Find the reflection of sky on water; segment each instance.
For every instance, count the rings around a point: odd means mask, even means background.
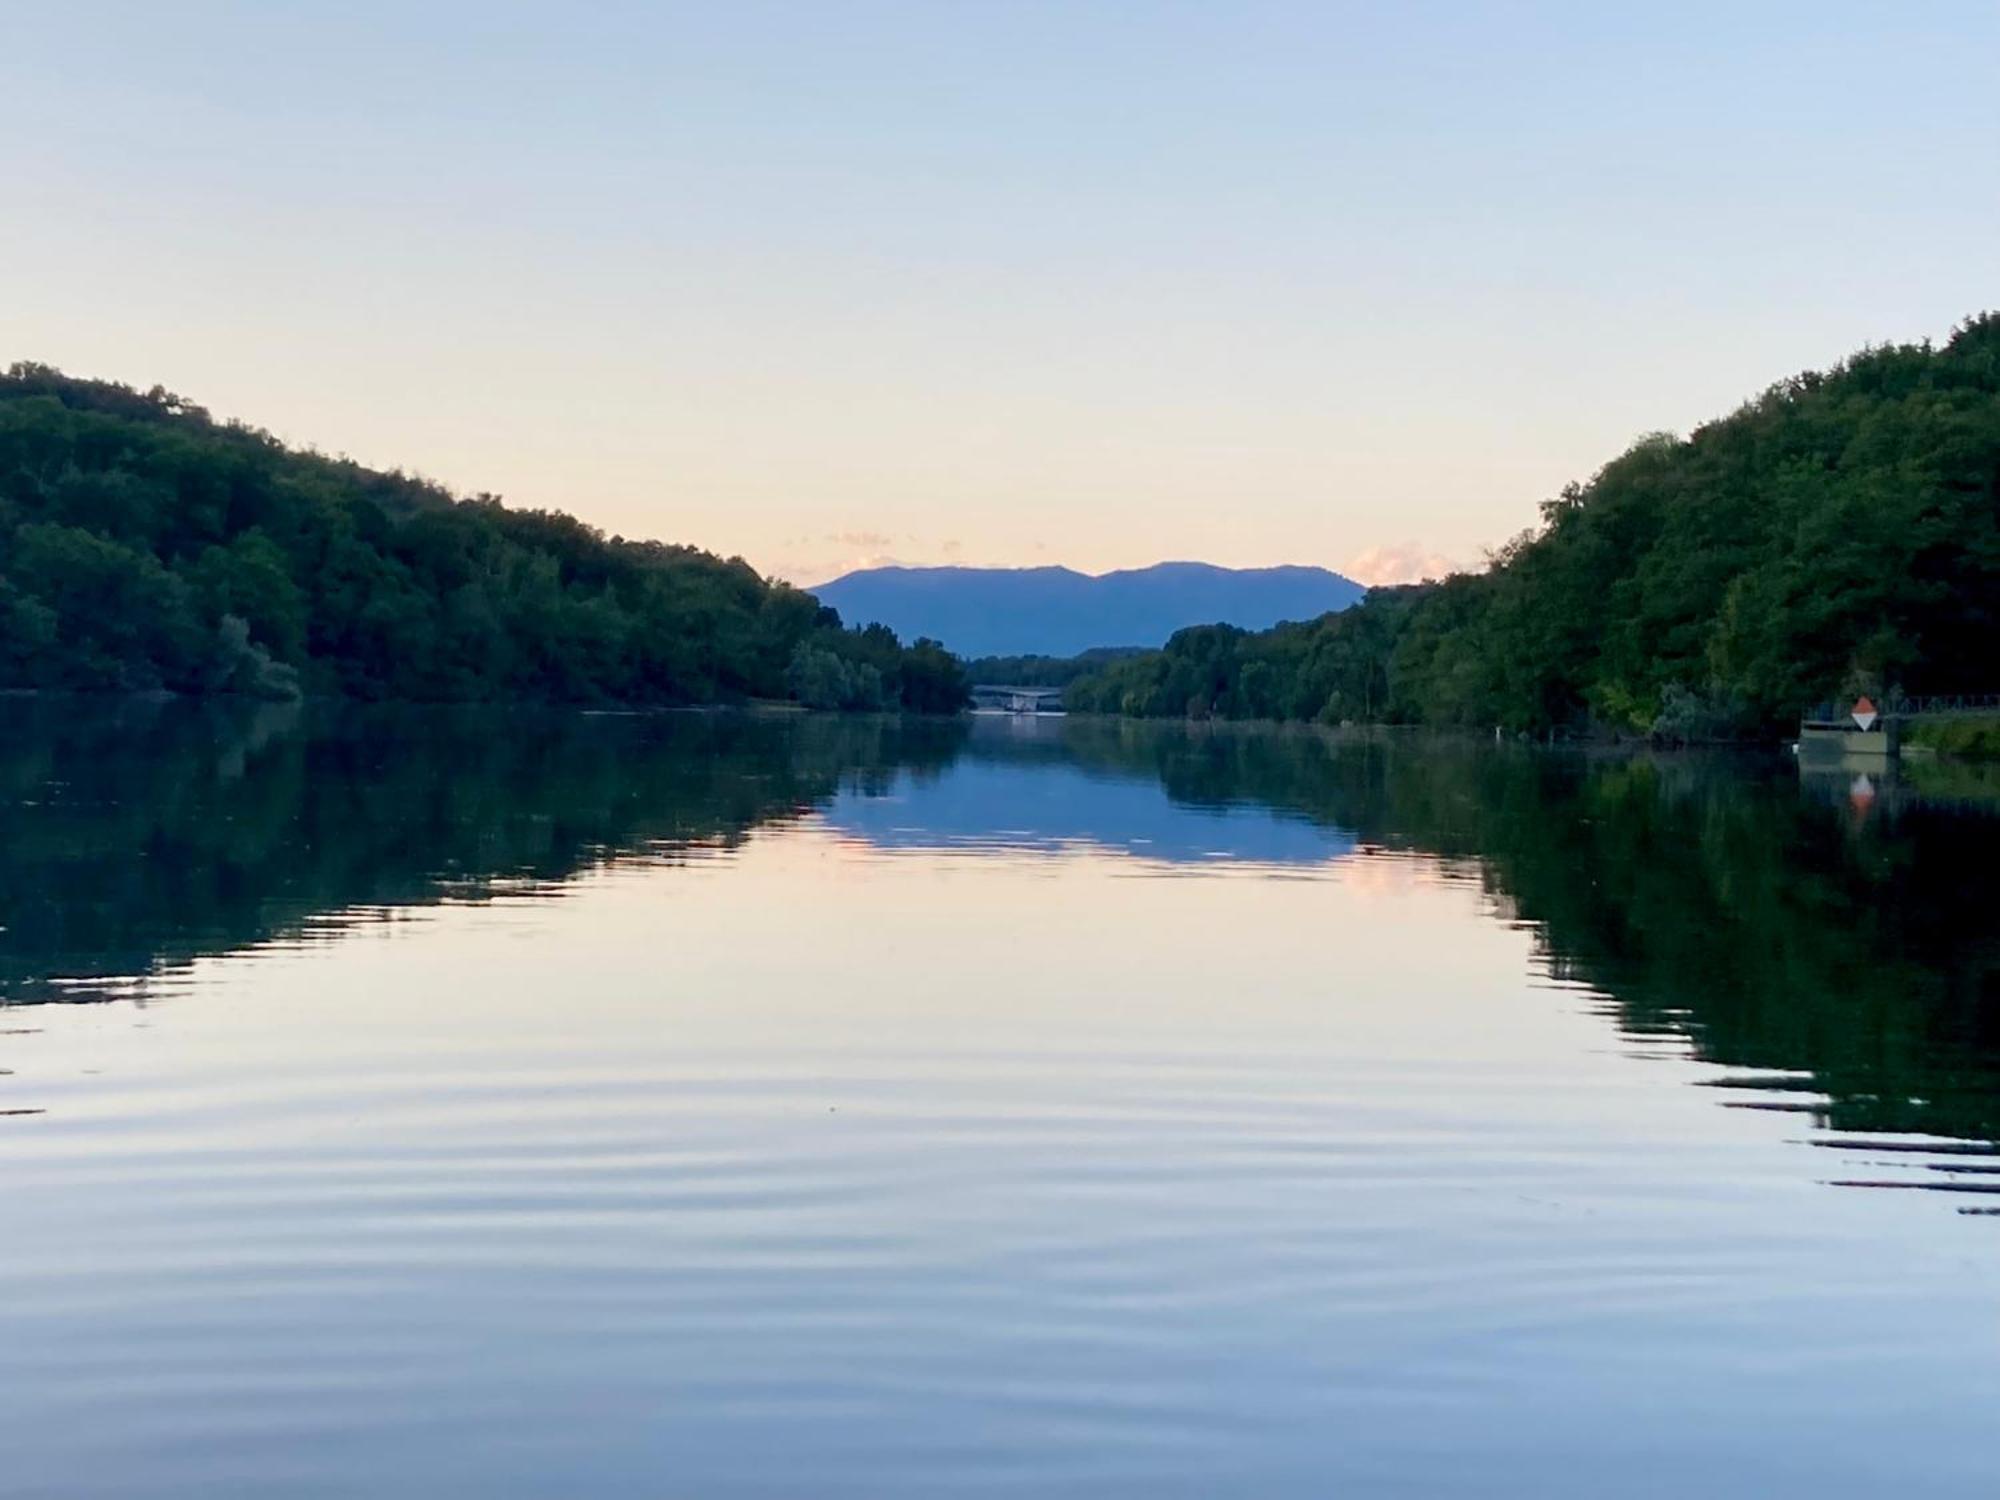
[[[1436,1495],[1991,1496],[2000,1258],[1991,1255],[2000,1068],[1979,1000],[1995,991],[1989,821],[1939,807],[1946,768],[1904,768],[1856,815],[1852,773],[1811,794],[1741,759],[1609,759],[1400,738],[1355,749],[1307,735],[1031,722],[936,726],[800,718],[352,716],[233,756],[206,719],[89,727],[67,703],[0,712],[0,970],[38,998],[166,1001],[12,1011],[0,1055],[0,1183],[10,1213],[0,1313],[0,1494],[251,1500],[286,1493],[501,1497],[631,1492],[656,1472],[706,1500],[766,1497]]]
[[[825,810],[826,821],[839,831],[885,849],[996,848],[1055,851],[1068,847],[1093,847],[1171,863],[1239,862],[1281,865],[1315,865],[1353,852],[1353,835],[1254,806],[1198,807],[1174,803],[1157,780],[1133,781],[1094,776],[1061,761],[1009,764],[965,758],[936,778],[899,772],[887,795],[868,795],[845,789]]]

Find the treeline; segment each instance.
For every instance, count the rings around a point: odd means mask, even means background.
[[[967,663],[968,676],[976,683],[1017,686],[1062,687],[1078,678],[1117,662],[1147,654],[1147,647],[1094,647],[1071,657],[1040,655],[992,656],[976,658]]]
[[[885,626],[853,632],[809,595],[696,549],[610,537],[564,513],[509,508],[490,494],[459,501],[439,485],[284,446],[266,432],[223,422],[173,394],[67,377],[45,366],[18,363],[0,378],[0,688],[135,690],[449,701],[496,699],[665,705],[787,698],[814,707],[952,712],[967,701],[963,666],[934,641],[904,647]]]
[[[1966,322],[1948,342],[1869,349],[1829,372],[1802,374],[1684,439],[1655,434],[1543,505],[1540,523],[1501,549],[1485,570],[1414,588],[1375,591],[1349,611],[1254,634],[1219,626],[1182,631],[1161,651],[1112,665],[1068,685],[1070,709],[1131,715],[1391,722],[1585,735],[1647,733],[1675,741],[1776,729],[1818,699],[1893,685],[1912,692],[1994,691],[2000,668],[2000,314]]]

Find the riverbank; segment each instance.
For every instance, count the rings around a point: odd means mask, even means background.
[[[1975,762],[2000,762],[2000,716],[1993,717],[1940,720],[1912,725],[1905,733],[1905,746],[1924,749],[1946,758]]]

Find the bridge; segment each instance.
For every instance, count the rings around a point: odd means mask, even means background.
[[[1062,689],[1058,687],[974,684],[971,689],[974,710],[1000,711],[1021,714],[1053,713],[1062,711]]]

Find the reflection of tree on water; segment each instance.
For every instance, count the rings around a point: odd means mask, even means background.
[[[1466,869],[1539,934],[1552,975],[1589,985],[1631,1037],[1673,1036],[1732,1073],[1731,1103],[1805,1105],[1843,1132],[1917,1132],[2000,1141],[2000,933],[1992,919],[1994,820],[1966,792],[1897,781],[1863,806],[1800,784],[1789,763],[1547,755],[1466,743],[1070,719],[1056,734],[970,734],[957,722],[690,714],[635,716],[308,708],[289,719],[182,705],[89,706],[15,700],[0,732],[0,993],[17,1000],[69,993],[56,980],[117,978],[297,931],[311,917],[478,895],[511,882],[553,883],[612,858],[678,859],[739,843],[757,824],[794,818],[845,787],[883,793],[903,774],[945,775],[957,757],[1069,765],[1103,778],[1155,780],[1185,806],[1255,805],[1348,831],[1366,848],[1419,851]]]
[[[1913,1132],[2000,1140],[2000,925],[1993,922],[1993,858],[2000,822],[1955,783],[1952,798],[1925,780],[1881,785],[1865,807],[1800,785],[1789,764],[1691,758],[1594,758],[1367,737],[1165,733],[1127,724],[1080,724],[1073,744],[1084,757],[1161,776],[1174,794],[1203,804],[1254,796],[1341,825],[1371,845],[1475,862],[1490,890],[1537,931],[1552,975],[1593,987],[1628,1035],[1684,1037],[1698,1056],[1736,1070],[1742,1103],[1783,1104],[1790,1095],[1841,1132]]]
[[[948,761],[961,731],[953,722],[817,717],[801,720],[713,714],[603,715],[489,710],[323,710],[249,705],[12,699],[0,739],[0,998],[92,998],[104,980],[148,974],[165,965],[294,933],[311,917],[478,897],[506,884],[558,882],[610,858],[676,859],[737,844],[759,823],[793,818],[828,799],[844,781],[873,785],[898,763],[931,768]]]

